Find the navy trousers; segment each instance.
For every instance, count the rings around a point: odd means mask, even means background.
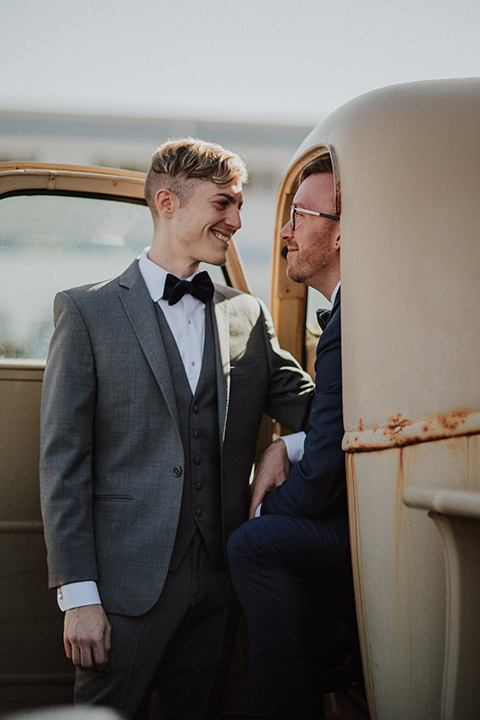
[[[234,532],[228,541],[228,556],[231,576],[248,624],[250,644],[245,710],[251,716],[291,720],[317,720],[323,717],[322,669],[316,630],[316,612],[321,609],[341,615],[354,626],[355,617],[348,522],[346,512],[316,520],[286,515],[265,515],[247,522]]]

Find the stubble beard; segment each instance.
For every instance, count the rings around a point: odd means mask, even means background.
[[[299,273],[295,273],[294,269],[288,265],[286,273],[288,278],[293,282],[297,283],[298,284],[304,284],[306,279],[303,274]]]
[[[332,261],[332,252],[329,248],[331,230],[329,229],[318,235],[314,248],[309,250],[305,256],[298,257],[299,251],[295,252],[293,261],[291,265],[287,256],[288,265],[286,273],[288,278],[295,283],[309,285],[309,279],[312,280],[320,274],[323,274],[329,267]],[[294,266],[298,263],[298,267]]]

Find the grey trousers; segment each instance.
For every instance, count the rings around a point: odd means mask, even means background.
[[[108,614],[112,628],[112,644],[107,669],[103,672],[77,670],[75,686],[75,704],[102,705],[116,709],[128,720],[212,720],[220,717],[223,686],[227,676],[229,654],[233,643],[235,625],[226,569],[212,570],[205,546],[197,532],[176,572],[169,572],[162,594],[155,606],[147,614],[137,617]]]

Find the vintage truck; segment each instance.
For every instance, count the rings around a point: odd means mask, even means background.
[[[271,309],[280,341],[313,372],[313,359],[319,330],[310,323],[309,307],[317,301],[312,292],[288,281],[279,230],[286,221],[300,170],[314,156],[325,153],[332,158],[342,237],[342,338],[346,458],[357,613],[369,714],[372,720],[476,720],[480,715],[480,624],[477,607],[480,599],[480,232],[480,80],[475,78],[406,84],[370,92],[342,106],[314,129],[293,157],[279,190],[272,254]],[[61,263],[63,281],[51,290],[70,285],[70,271],[79,257],[91,267],[113,259],[135,239],[140,249],[150,243],[150,220],[142,198],[143,174],[125,171],[9,163],[0,165],[1,265],[9,281],[26,287],[18,317],[18,337],[28,317],[38,333],[24,332],[24,350],[12,341],[0,346],[0,505],[1,601],[0,712],[69,701],[73,672],[63,655],[61,619],[53,593],[46,590],[46,565],[38,493],[38,416],[45,351],[51,329],[33,293],[38,283],[53,284],[48,268]],[[248,285],[234,246],[222,274],[224,281],[248,292]],[[262,442],[267,442],[272,426],[266,426]],[[18,256],[10,268],[13,245]]]

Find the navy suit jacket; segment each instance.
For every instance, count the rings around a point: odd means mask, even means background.
[[[261,514],[279,514],[292,515],[315,519],[347,510],[345,455],[341,448],[344,431],[342,397],[340,295],[339,289],[330,318],[318,343],[315,366],[316,378],[315,398],[310,417],[310,429],[307,433],[302,460],[294,465],[284,483],[266,497],[262,503]]]

